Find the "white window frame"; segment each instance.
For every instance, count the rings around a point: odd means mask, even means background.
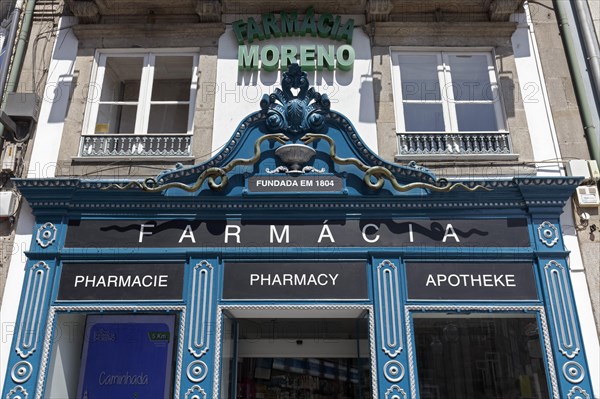
[[[198,78],[199,48],[159,49],[108,49],[96,50],[89,88],[87,104],[84,119],[82,134],[87,135],[101,134],[94,131],[100,103],[99,99],[101,94],[104,78],[106,61],[108,57],[121,57],[126,58],[138,57],[143,58],[143,65],[137,104],[138,108],[136,116],[134,132],[125,132],[121,134],[154,134],[148,132],[150,109],[151,104],[158,104],[171,105],[189,103],[185,101],[151,101],[152,89],[154,78],[154,67],[157,56],[193,56],[193,68],[190,78],[190,94],[187,127],[187,133],[164,133],[179,135],[185,134],[192,135],[195,106],[198,88]],[[118,102],[126,105],[127,102]],[[107,133],[116,135],[120,133]]]
[[[498,76],[495,64],[495,54],[493,48],[427,48],[399,47],[391,46],[390,51],[394,108],[397,133],[422,134],[433,133],[437,134],[452,133],[462,134],[477,133],[508,133],[501,91],[499,87]],[[456,113],[456,102],[453,97],[451,72],[448,59],[448,55],[485,55],[488,63],[488,74],[494,101],[471,101],[471,103],[494,104],[494,107],[498,129],[494,131],[459,131]],[[409,100],[405,101],[402,96],[402,79],[398,57],[403,54],[428,55],[436,55],[438,62],[437,68],[438,74],[438,80],[440,85],[441,101],[434,100],[424,101]],[[423,131],[406,131],[403,103],[442,103],[445,130],[433,132]]]

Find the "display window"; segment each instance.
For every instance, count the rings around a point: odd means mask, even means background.
[[[75,398],[82,399],[105,398],[119,399],[140,398],[173,398],[174,373],[178,340],[178,316],[174,314],[109,314],[60,312],[55,315],[55,321],[52,347],[48,362],[48,373],[44,398]]]
[[[421,399],[461,398],[518,399],[548,399],[550,395],[543,348],[538,319],[535,314],[509,313],[472,313],[465,315],[453,313],[413,313],[412,323],[419,393]]]
[[[221,389],[221,398],[321,399],[372,398],[371,343],[368,311],[351,318],[333,312],[330,318],[315,317],[311,318],[290,318],[294,313],[285,317],[275,313],[270,317],[250,317],[226,311],[223,318],[223,347]]]

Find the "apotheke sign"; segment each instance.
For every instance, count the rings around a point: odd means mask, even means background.
[[[496,301],[511,300],[537,300],[538,298],[532,263],[497,263],[493,262],[479,263],[416,263],[408,262],[406,268],[408,298],[414,300],[492,300]]]
[[[238,70],[255,70],[259,68],[269,71],[285,68],[293,63],[297,63],[306,71],[328,69],[351,70],[355,59],[355,51],[351,45],[354,26],[354,19],[349,19],[342,23],[341,16],[327,13],[316,16],[313,10],[309,9],[301,20],[296,12],[292,13],[281,12],[278,19],[273,13],[266,13],[261,15],[260,21],[256,21],[253,17],[233,22],[232,28],[238,43]],[[319,44],[303,45],[278,45],[269,44],[261,47],[252,43],[273,38],[300,36],[309,36],[344,42],[345,44],[339,46]]]

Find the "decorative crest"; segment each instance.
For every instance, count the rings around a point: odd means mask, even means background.
[[[277,88],[272,94],[263,96],[260,105],[266,115],[266,125],[270,132],[281,132],[292,135],[309,132],[320,132],[325,125],[325,114],[330,110],[330,101],[327,95],[318,93],[313,87],[309,88],[307,73],[303,72],[298,64],[294,63],[288,67],[288,71],[283,73],[281,85],[282,89]],[[298,90],[296,95],[291,89]]]

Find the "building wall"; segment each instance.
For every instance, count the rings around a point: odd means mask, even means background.
[[[250,101],[241,94],[241,87],[253,81],[265,93],[279,81],[250,74],[249,81],[239,81],[233,90],[227,86],[237,75],[235,54],[231,52],[231,33],[222,22],[182,28],[185,33],[145,31],[132,33],[131,23],[139,23],[139,17],[124,18],[110,17],[106,27],[81,25],[70,27],[77,19],[65,18],[60,26],[54,20],[36,22],[22,74],[21,86],[41,93],[44,98],[35,144],[28,149],[27,177],[77,176],[111,178],[138,178],[154,176],[163,169],[173,168],[176,162],[192,165],[208,159],[225,143],[243,116],[259,110],[258,99]],[[442,161],[414,159],[442,177],[519,176],[562,173],[555,159],[590,159],[554,13],[547,8],[539,7],[531,14],[543,77],[532,67],[537,62],[527,34],[530,28],[526,21],[515,16],[512,28],[508,29],[510,22],[497,25],[478,17],[468,23],[418,22],[409,17],[403,22],[406,28],[398,29],[399,22],[370,22],[359,20],[354,37],[363,54],[355,63],[350,85],[346,84],[349,75],[321,74],[323,85],[338,84],[342,90],[337,92],[339,103],[332,101],[332,107],[350,118],[368,145],[387,161],[394,161],[398,154],[390,50],[390,46],[427,47],[477,47],[493,49],[507,123],[511,136],[515,158],[499,161],[453,159]],[[199,78],[194,117],[193,157],[184,159],[82,159],[77,157],[88,96],[88,87],[97,48],[138,48],[171,47],[200,47]],[[580,286],[593,292],[600,291],[600,272],[596,266],[598,235],[579,223],[580,208],[566,208],[566,226],[572,227],[571,257]],[[17,270],[23,266],[22,252],[31,238],[32,220],[21,226],[16,248],[12,245],[13,231],[0,232],[0,297],[11,255],[14,274],[10,280],[10,296],[18,295],[22,280]],[[596,324],[600,328],[600,297],[591,294]],[[2,322],[13,322],[15,312],[3,306]],[[590,0],[590,7],[597,23],[600,12],[595,0]],[[589,224],[600,225],[597,209],[592,209]],[[580,303],[587,301],[588,292],[575,292]],[[189,20],[187,16],[171,18],[172,25]],[[60,31],[69,32],[55,45],[55,40]],[[346,99],[361,95],[361,104]],[[590,312],[580,310],[583,321]],[[222,17],[231,20],[238,18],[232,14]],[[1,337],[12,339],[3,329]],[[545,0],[544,5],[550,7],[553,2]],[[2,357],[2,368],[7,364]],[[1,379],[6,374],[0,369]]]
[[[600,4],[595,0],[587,0],[592,16],[592,18],[594,22],[594,26],[599,43],[600,41]]]
[[[581,120],[564,50],[560,36],[555,14],[551,11],[538,7],[536,12],[531,13],[538,44],[554,122],[559,142],[560,150],[564,162],[574,159],[591,159]],[[598,292],[600,288],[600,272],[597,267],[598,254],[597,235],[588,228],[593,224],[600,225],[600,219],[597,208],[580,208],[575,204],[573,210],[573,221],[579,242],[586,276],[590,292]],[[600,296],[591,294],[596,328],[600,328]],[[590,214],[591,218],[587,224],[581,224],[579,215],[584,211]],[[545,5],[551,5],[552,1],[545,1]]]

